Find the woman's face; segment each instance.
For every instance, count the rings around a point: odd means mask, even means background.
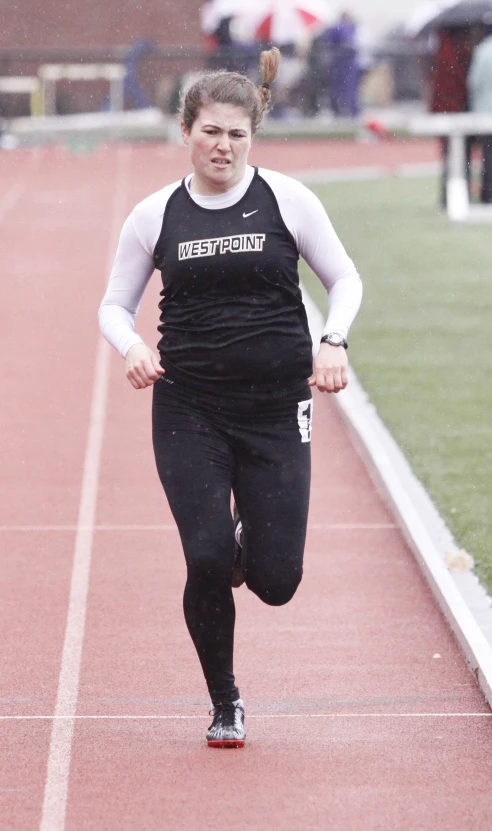
[[[247,110],[229,104],[217,103],[210,103],[201,108],[197,117],[190,130],[182,123],[182,134],[184,143],[189,147],[194,174],[192,182],[192,190],[202,195],[213,195],[230,189],[240,182],[244,176],[252,140],[251,118]]]

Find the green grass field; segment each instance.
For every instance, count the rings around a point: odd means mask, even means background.
[[[455,226],[436,210],[437,182],[432,177],[412,180],[392,179],[355,183],[331,184],[312,188],[321,198],[345,246],[356,263],[366,288],[362,308],[350,334],[350,360],[363,386],[447,522],[458,543],[475,557],[477,573],[492,594],[492,325],[492,226]],[[326,292],[305,266],[301,275],[314,300],[326,311]]]

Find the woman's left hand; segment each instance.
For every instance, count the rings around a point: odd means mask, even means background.
[[[322,343],[313,364],[313,374],[308,382],[310,386],[316,386],[322,392],[337,393],[346,387],[348,382],[348,360],[346,351],[343,346],[335,346],[326,343]]]

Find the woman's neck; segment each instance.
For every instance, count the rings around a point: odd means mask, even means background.
[[[212,183],[207,180],[200,177],[195,172],[192,176],[189,187],[191,193],[200,196],[218,196],[226,193],[232,190],[244,181],[248,167],[245,167],[240,177],[235,179],[233,183],[229,183],[225,186],[223,186],[219,183]]]

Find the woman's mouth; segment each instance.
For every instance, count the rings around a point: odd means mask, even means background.
[[[219,166],[224,167],[230,164],[229,160],[225,159],[217,158],[215,158],[211,160],[213,164]]]

